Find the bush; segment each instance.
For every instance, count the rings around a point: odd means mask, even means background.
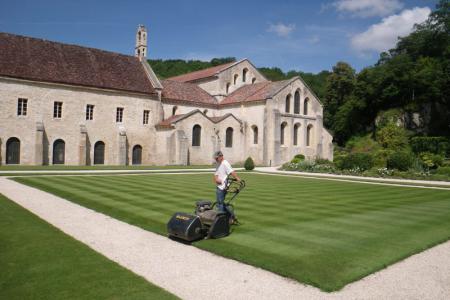
[[[395,169],[401,171],[407,171],[413,164],[414,160],[414,156],[410,152],[406,151],[398,151],[393,153],[388,157],[387,164],[387,168],[390,169]]]
[[[388,124],[388,125],[380,129],[376,133],[376,137],[378,142],[385,148],[395,150],[405,149],[408,145],[408,134],[405,129],[394,124]]]
[[[414,153],[428,152],[436,154],[445,155],[450,155],[450,140],[445,137],[413,137],[411,140],[411,146]]]
[[[370,169],[373,167],[373,159],[371,155],[367,153],[352,153],[350,154],[342,157],[339,163],[338,167],[339,167],[344,170],[348,170],[359,169],[357,170],[364,171]]]
[[[255,166],[253,159],[250,157],[248,157],[245,161],[244,166],[245,170],[252,170],[256,167]]]
[[[331,165],[331,166],[335,164],[327,159],[318,158],[314,160],[315,164],[320,165]]]
[[[353,137],[347,142],[345,147],[348,152],[363,152],[365,153],[372,152],[376,151],[381,148],[381,147],[378,142],[372,139],[372,138],[370,134],[365,136],[355,136]]]
[[[430,169],[435,169],[439,167],[440,166],[442,166],[444,159],[441,155],[428,152],[423,152],[425,153],[420,153],[419,156],[425,168]]]
[[[444,175],[449,176],[450,176],[450,167],[439,167],[436,172],[436,174]]]
[[[296,154],[298,155],[295,155],[293,159],[292,158],[291,163],[297,164],[305,160],[305,156],[301,154]]]

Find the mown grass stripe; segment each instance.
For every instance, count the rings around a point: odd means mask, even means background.
[[[247,188],[236,200],[236,212],[243,225],[234,228],[233,234],[225,239],[194,243],[198,247],[282,274],[306,283],[313,284],[325,290],[335,290],[376,270],[425,248],[450,238],[450,191],[332,181],[245,173],[241,175],[247,182]],[[214,188],[211,182],[211,174],[159,175],[153,174],[136,176],[98,176],[94,179],[80,176],[74,177],[18,178],[17,180],[51,192],[124,221],[161,234],[166,234],[165,224],[175,211],[193,212],[195,201],[199,199],[215,199]]]

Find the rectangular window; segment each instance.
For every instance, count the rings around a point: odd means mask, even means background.
[[[55,101],[54,104],[54,108],[53,117],[56,118],[60,119],[62,116],[62,107],[63,103],[61,102],[59,102]]]
[[[120,107],[117,107],[116,114],[116,123],[122,123],[123,121],[123,114],[124,108]]]
[[[28,100],[23,98],[19,98],[18,100],[17,115],[20,116],[26,116],[27,114],[27,102]]]
[[[93,120],[94,105],[92,105],[88,104],[86,107],[86,120]]]
[[[151,111],[147,110],[144,110],[143,113],[143,124],[148,124],[149,122],[149,112]]]

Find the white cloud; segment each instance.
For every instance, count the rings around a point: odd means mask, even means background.
[[[308,39],[308,42],[312,44],[317,44],[321,41],[320,40],[319,36],[315,35]]]
[[[392,14],[397,11],[403,8],[403,4],[398,0],[339,0],[332,3],[332,4],[336,9],[337,11],[351,14],[354,16],[362,17],[385,16]]]
[[[290,24],[286,25],[282,23],[277,23],[279,24],[270,24],[269,28],[267,30],[268,32],[272,32],[277,34],[278,36],[283,37],[288,37],[295,28],[295,24]]]
[[[353,48],[361,52],[375,51],[382,52],[394,47],[399,37],[405,36],[412,32],[414,25],[415,24],[424,22],[428,17],[431,11],[428,7],[418,8],[420,7],[415,7],[415,8],[402,11],[400,14],[390,16],[383,19],[380,23],[372,25],[364,32],[354,35],[351,39],[351,44]]]

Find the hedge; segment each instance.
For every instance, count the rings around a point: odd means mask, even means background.
[[[352,153],[348,155],[343,157],[342,158],[338,163],[338,167],[345,170],[358,169],[362,171],[364,171],[369,169],[373,167],[373,159],[371,155],[367,153]]]
[[[390,169],[396,169],[400,171],[407,171],[413,164],[414,160],[414,156],[410,152],[404,151],[393,152],[388,158],[387,161],[387,168]]]
[[[410,142],[412,149],[414,153],[428,152],[442,155],[446,156],[450,156],[450,139],[445,137],[413,137]]]

